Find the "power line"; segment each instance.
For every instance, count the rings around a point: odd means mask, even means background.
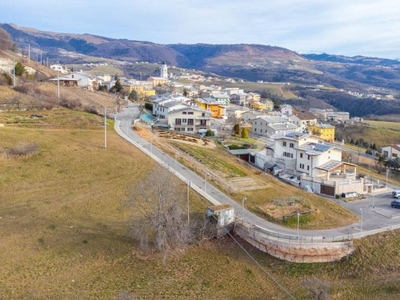
[[[279,283],[277,279],[276,279],[259,263],[246,249],[236,240],[225,226],[223,228],[225,231],[234,241],[241,249],[266,275],[283,291],[292,299],[296,300],[296,299],[283,285]],[[218,220],[215,215],[211,215],[217,222]],[[207,208],[207,207],[202,201],[201,203]]]

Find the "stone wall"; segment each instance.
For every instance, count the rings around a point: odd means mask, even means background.
[[[337,242],[330,242],[303,240],[296,241],[285,239],[281,239],[271,236],[269,236],[257,230],[252,230],[246,226],[245,226],[236,222],[234,231],[238,235],[252,245],[260,250],[280,259],[292,262],[301,263],[331,262],[339,260],[351,254],[355,249],[352,240]]]

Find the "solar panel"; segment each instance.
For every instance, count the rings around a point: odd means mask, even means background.
[[[330,149],[330,146],[329,145],[321,144],[315,144],[315,146],[313,150],[321,152],[324,152]]]

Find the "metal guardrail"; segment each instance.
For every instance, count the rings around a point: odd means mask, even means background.
[[[269,230],[257,225],[252,225],[242,219],[237,218],[237,223],[241,223],[245,227],[251,232],[257,232],[267,236],[272,239],[280,240],[285,242],[294,243],[310,244],[317,243],[325,243],[344,242],[348,242],[353,240],[353,234],[349,234],[345,235],[324,237],[325,236],[302,236],[283,234],[279,233]]]

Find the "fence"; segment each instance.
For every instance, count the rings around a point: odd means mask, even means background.
[[[240,218],[236,218],[236,222],[241,224],[249,230],[250,232],[254,231],[255,232],[261,233],[267,236],[268,238],[291,243],[304,244],[322,243],[345,242],[353,240],[353,234],[349,234],[345,235],[324,237],[322,236],[301,236],[278,233],[261,227],[257,225],[252,225]]]

